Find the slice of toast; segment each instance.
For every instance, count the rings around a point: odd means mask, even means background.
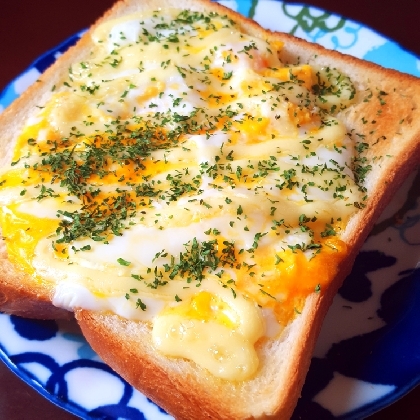
[[[353,214],[339,236],[347,245],[346,257],[337,265],[335,278],[320,292],[309,294],[300,314],[290,321],[278,337],[257,341],[256,349],[260,363],[256,374],[250,379],[239,381],[220,379],[190,360],[165,356],[156,350],[152,340],[152,325],[148,322],[128,320],[112,313],[75,308],[75,315],[87,340],[102,358],[130,383],[179,419],[218,419],[289,418],[293,411],[306,375],[314,345],[324,317],[337,290],[350,270],[357,253],[377,218],[396,190],[418,161],[420,150],[420,83],[418,79],[322,48],[285,34],[267,32],[254,23],[219,5],[205,1],[186,0],[176,5],[172,0],[143,1],[131,0],[119,2],[72,48],[41,76],[40,81],[29,89],[1,115],[0,147],[4,151],[0,163],[2,168],[9,167],[19,132],[29,116],[34,115],[37,105],[46,103],[54,90],[73,63],[87,60],[91,44],[90,34],[100,22],[145,10],[176,7],[205,12],[214,11],[227,16],[239,23],[243,32],[263,39],[285,43],[279,53],[281,61],[285,64],[295,65],[308,64],[317,68],[334,68],[351,78],[357,93],[352,104],[337,114],[350,136],[364,145],[362,157],[368,165],[363,182],[367,197],[358,211]],[[5,245],[1,243],[0,309],[8,313],[37,318],[55,318],[72,316],[69,312],[51,305],[55,287],[53,282],[26,274],[9,261]]]

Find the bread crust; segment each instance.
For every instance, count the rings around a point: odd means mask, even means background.
[[[213,10],[230,16],[240,23],[244,31],[256,36],[283,41],[285,45],[279,56],[286,63],[307,63],[321,67],[335,67],[349,76],[355,84],[358,94],[355,104],[339,114],[349,133],[371,133],[365,140],[370,146],[367,157],[379,157],[365,181],[369,196],[365,207],[353,216],[342,236],[348,247],[348,255],[338,268],[339,275],[319,294],[313,294],[308,297],[303,312],[286,329],[279,340],[261,340],[257,346],[262,366],[253,379],[240,383],[234,383],[215,378],[190,361],[166,358],[155,351],[151,342],[150,326],[145,323],[127,321],[113,314],[92,312],[80,309],[75,314],[85,336],[96,352],[130,383],[179,419],[238,419],[289,418],[293,411],[309,367],[312,351],[325,315],[335,294],[350,270],[356,256],[376,220],[398,187],[420,160],[420,81],[416,78],[335,52],[286,34],[274,33],[264,30],[255,23],[219,5],[202,0],[183,0],[174,5],[196,10]],[[5,151],[0,161],[2,168],[9,162],[19,128],[35,106],[48,100],[53,85],[59,82],[60,75],[71,63],[81,59],[90,46],[89,36],[94,27],[102,21],[143,9],[174,6],[172,0],[124,0],[115,4],[83,37],[77,45],[71,48],[32,86],[1,115],[0,149]],[[22,316],[38,318],[65,318],[72,315],[62,309],[54,307],[51,302],[54,285],[36,280],[12,266],[3,245],[0,249],[0,310]],[[387,92],[384,105],[381,92]]]

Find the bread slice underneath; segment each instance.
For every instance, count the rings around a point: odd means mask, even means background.
[[[256,344],[261,366],[254,378],[241,382],[231,382],[214,377],[193,362],[179,358],[168,358],[156,352],[151,341],[151,326],[147,323],[129,321],[110,313],[98,313],[81,309],[75,311],[75,315],[87,340],[103,359],[129,382],[178,419],[237,419],[290,418],[299,396],[309,365],[313,348],[324,317],[338,288],[350,270],[356,255],[377,218],[400,184],[415,166],[420,156],[420,83],[418,79],[334,52],[285,34],[267,32],[254,23],[219,5],[205,1],[183,0],[176,3],[171,0],[128,0],[117,3],[102,19],[108,19],[150,8],[169,7],[187,8],[191,10],[218,11],[240,22],[244,31],[256,36],[274,38],[285,42],[280,58],[286,63],[307,63],[322,67],[334,67],[351,77],[358,91],[355,103],[339,114],[349,133],[362,133],[370,146],[365,156],[371,161],[372,168],[365,180],[368,198],[365,207],[353,215],[341,237],[348,245],[348,255],[338,268],[338,274],[331,284],[320,293],[307,297],[303,312],[292,321],[278,338],[261,340]],[[0,309],[8,313],[37,318],[56,318],[72,316],[67,312],[50,304],[55,285],[34,280],[17,269],[8,261],[5,247],[0,245]],[[2,128],[0,146],[5,152],[0,162],[2,166],[8,164],[18,130],[35,104],[46,98],[62,72],[73,62],[81,59],[90,46],[89,31],[79,43],[64,55],[41,77],[41,81],[27,91],[5,111],[0,120]]]

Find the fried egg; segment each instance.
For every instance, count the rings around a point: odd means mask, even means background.
[[[10,261],[37,281],[51,282],[54,289],[53,304],[71,310],[78,308],[113,312],[129,320],[151,322],[155,349],[167,356],[189,358],[218,377],[230,380],[250,379],[258,368],[257,341],[276,337],[302,310],[307,295],[321,291],[336,274],[338,264],[346,255],[346,246],[339,236],[348,219],[360,207],[364,194],[353,173],[354,146],[341,121],[331,111],[347,107],[355,93],[349,78],[340,78],[341,100],[337,101],[333,86],[321,100],[317,86],[324,70],[305,65],[287,66],[277,57],[282,43],[250,36],[228,17],[189,11],[169,10],[128,16],[99,25],[92,34],[93,47],[85,60],[75,63],[44,105],[28,120],[17,141],[11,167],[5,169],[0,178],[0,221]]]

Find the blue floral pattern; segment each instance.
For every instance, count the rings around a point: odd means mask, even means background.
[[[414,174],[405,184],[378,222],[357,259],[353,270],[340,289],[328,314],[315,351],[310,370],[293,418],[302,420],[317,419],[358,419],[373,413],[398,398],[420,382],[420,335],[418,331],[420,318],[420,270],[416,269],[420,253],[420,210],[417,203],[420,196],[420,175]],[[100,360],[73,323],[31,320],[0,314],[0,356],[12,370],[47,398],[82,418],[97,419],[166,420],[172,418],[159,407],[129,385]],[[267,28],[285,31],[334,49],[415,75],[420,76],[420,60],[396,44],[360,24],[309,6],[287,4],[281,1],[238,0],[222,2],[243,14],[254,18]],[[77,34],[42,56],[0,94],[0,112],[25,90],[55,59],[79,38]]]

